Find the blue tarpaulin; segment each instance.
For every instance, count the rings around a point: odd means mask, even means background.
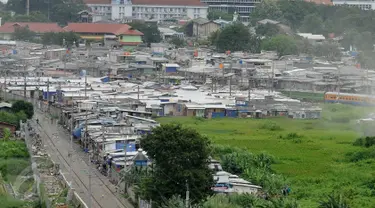
[[[126,148],[126,152],[132,152],[136,151],[136,145],[134,143],[131,143],[127,144]]]
[[[73,132],[73,136],[78,137],[76,138],[80,138],[82,135],[81,134],[82,130],[82,126],[81,128],[76,128]]]
[[[110,80],[111,79],[107,76],[103,77],[101,79],[102,82],[109,82]]]
[[[135,166],[147,166],[147,160],[141,160],[139,161],[135,161]]]
[[[52,96],[56,95],[57,92],[55,91],[49,91],[49,93],[46,92],[48,91],[43,91],[43,99],[47,100],[48,98],[48,94],[49,96],[50,101],[52,97]]]
[[[226,110],[226,116],[229,117],[237,117],[238,113],[237,115],[237,110]]]
[[[354,51],[349,51],[349,53],[348,51],[349,55],[354,57],[358,55],[358,52]]]
[[[173,73],[177,72],[177,67],[166,67],[166,72],[169,73]]]
[[[212,118],[220,118],[225,117],[225,112],[212,112]]]

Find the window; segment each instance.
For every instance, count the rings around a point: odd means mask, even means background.
[[[95,10],[99,10],[97,9],[99,8],[95,7],[94,6]]]

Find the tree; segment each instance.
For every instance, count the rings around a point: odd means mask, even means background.
[[[271,38],[267,39],[262,42],[262,49],[266,50],[275,51],[276,51],[279,57],[286,55],[293,55],[298,54],[298,49],[296,41],[294,38],[286,35],[278,35]]]
[[[213,185],[212,173],[208,167],[208,159],[211,151],[210,146],[210,142],[208,138],[199,134],[196,130],[189,128],[185,128],[178,124],[164,124],[159,127],[153,129],[152,134],[145,135],[141,140],[141,145],[147,153],[147,154],[153,162],[154,166],[152,174],[149,178],[143,178],[140,187],[140,193],[143,198],[148,199],[152,199],[157,205],[161,205],[164,199],[168,199],[175,195],[185,196],[186,186],[187,184],[190,190],[192,203],[197,203],[204,199],[211,194],[211,188]]]
[[[228,50],[233,51],[248,51],[250,47],[249,47],[251,43],[250,44],[251,35],[248,28],[241,23],[233,23],[233,24],[226,26],[220,33],[217,38],[216,43],[216,47],[219,52],[223,52]]]
[[[69,22],[73,22],[77,21],[78,17],[78,13],[86,8],[86,7],[82,0],[60,0],[61,3],[53,3],[51,10],[50,16],[51,20],[65,25]]]
[[[356,62],[360,64],[361,68],[370,69],[375,67],[375,61],[374,56],[375,58],[375,52],[369,51],[365,51],[367,52],[361,51],[356,57]]]
[[[42,13],[37,11],[33,11],[35,12],[32,12],[28,15],[22,15],[18,14],[8,19],[7,21],[16,22],[49,22],[48,18]]]
[[[28,26],[24,27],[19,27],[15,28],[15,30],[13,34],[13,39],[16,40],[31,41],[35,39],[36,33],[34,32],[29,30]]]
[[[9,128],[4,128],[3,131],[3,139],[5,140],[9,140],[11,136],[11,130],[10,132]]]
[[[326,198],[319,202],[319,208],[348,208],[350,207],[345,198],[340,194],[331,193],[331,194],[326,197]]]
[[[80,38],[80,36],[73,32],[62,32],[58,33],[48,32],[49,33],[44,33],[41,38],[43,46],[44,45],[58,45],[62,46],[65,39],[65,43],[67,47],[69,47],[76,43],[76,46],[78,46]]]
[[[207,15],[207,19],[212,20],[216,20],[221,18],[222,19],[228,21],[232,21],[233,19],[233,14],[227,13],[228,12],[224,12],[217,10],[213,10],[209,11]]]
[[[279,32],[279,27],[277,25],[268,23],[266,24],[260,24],[255,28],[256,30],[256,34],[260,36],[272,37],[273,36],[277,35]]]
[[[231,198],[226,195],[216,195],[207,199],[207,201],[203,203],[202,208],[240,208],[242,207],[236,204],[232,203],[231,203],[230,199]],[[249,206],[248,204],[247,206]]]
[[[314,54],[315,56],[324,57],[328,60],[331,61],[340,60],[341,56],[342,55],[338,44],[330,42],[324,42],[326,43],[316,45],[314,49]]]
[[[366,31],[354,36],[354,44],[356,48],[362,51],[373,51],[374,49],[374,38],[371,32]]]
[[[185,46],[186,42],[185,44],[185,40],[180,38],[176,36],[173,36],[169,41],[169,43],[174,45],[178,48],[180,48],[184,46]]]
[[[323,21],[321,17],[319,15],[315,14],[310,14],[305,16],[301,26],[300,29],[301,32],[304,32],[316,34],[321,34],[323,31]]]
[[[180,197],[181,196],[175,196],[175,195],[173,196],[167,201],[162,204],[161,208],[184,208],[186,207],[184,201],[185,200]]]
[[[27,118],[26,114],[22,111],[16,113],[0,112],[0,121],[3,122],[11,124],[17,126],[17,128],[19,128],[20,120],[25,121]]]
[[[18,100],[12,104],[12,110],[15,114],[16,113],[23,111],[26,115],[28,119],[31,119],[33,117],[34,111],[32,103],[26,101]]]
[[[135,21],[129,24],[132,28],[141,32],[144,34],[143,37],[143,41],[148,44],[153,43],[157,43],[161,41],[161,35],[159,30],[156,24],[151,24],[143,23],[139,21]]]
[[[184,25],[184,32],[187,37],[192,37],[193,35],[193,23],[194,22],[190,21]]]
[[[250,13],[250,21],[252,25],[256,25],[256,22],[268,18],[266,19],[276,20],[280,20],[282,16],[282,12],[280,10],[278,6],[274,0],[264,0],[259,4],[258,4],[256,9]]]
[[[82,0],[55,0],[49,4],[50,0],[34,0],[30,2],[30,15],[34,12],[39,12],[47,17],[49,13],[49,19],[53,22],[57,22],[61,24],[65,24],[68,22],[74,22],[78,16],[78,12],[84,10],[86,7]],[[8,0],[6,7],[6,11],[14,11],[18,15],[22,15],[26,14],[26,10],[25,6],[26,4],[26,0]],[[45,19],[39,16],[40,20]]]
[[[216,45],[216,43],[221,32],[221,30],[217,30],[213,32],[209,35],[208,40],[209,41],[211,45]]]

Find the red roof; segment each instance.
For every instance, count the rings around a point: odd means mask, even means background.
[[[5,24],[0,27],[0,33],[12,33],[14,32],[16,27],[24,27],[28,26],[29,30],[37,33],[56,32],[63,32],[63,29],[56,23],[47,23],[29,22],[6,22]]]
[[[111,0],[84,0],[82,1],[86,4],[111,4]]]
[[[68,24],[64,29],[64,30],[69,31],[71,31],[79,33],[101,33],[119,35],[123,34],[124,35],[142,35],[144,34],[137,30],[132,30],[130,26],[126,24],[115,24],[95,23],[68,23]]]
[[[207,6],[199,1],[201,0],[132,0],[132,4],[135,5],[164,5],[181,6]]]

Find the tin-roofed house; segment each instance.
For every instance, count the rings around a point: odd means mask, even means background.
[[[185,108],[186,114],[184,115],[191,117],[204,117],[205,115],[205,107],[201,105],[195,104],[194,104],[188,103],[190,104],[185,104]]]
[[[203,18],[198,18],[193,20],[193,36],[198,37],[206,37],[210,36],[211,33],[215,32],[221,28],[221,25],[213,21]]]

